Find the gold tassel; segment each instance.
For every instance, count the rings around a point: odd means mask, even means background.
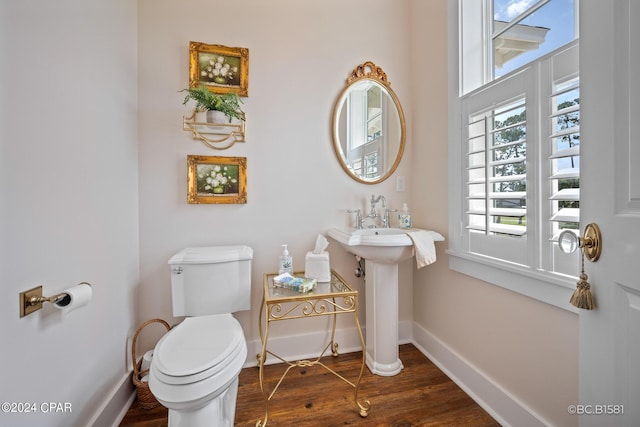
[[[588,277],[584,272],[580,275],[580,279],[577,283],[577,288],[574,292],[570,300],[571,304],[578,308],[589,310],[595,309],[595,303],[592,295],[590,289],[590,285],[587,281]]]
[[[591,293],[590,289],[590,285],[587,281],[588,277],[584,269],[584,251],[581,247],[581,273],[579,277],[580,279],[577,283],[577,287],[572,296],[570,300],[571,304],[578,308],[589,310],[595,309],[595,302]]]

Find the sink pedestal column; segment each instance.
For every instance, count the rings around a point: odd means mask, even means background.
[[[383,264],[365,260],[366,322],[366,364],[372,373],[382,376],[395,376],[402,370],[403,366],[399,358],[398,325],[398,264]]]
[[[399,359],[398,314],[398,263],[413,257],[413,241],[404,230],[395,228],[361,229],[346,231],[335,228],[329,231],[329,237],[335,240],[347,251],[366,260],[365,294],[366,292],[366,364],[372,373],[383,376],[394,376],[402,371],[403,365]],[[437,232],[425,230],[436,241],[443,241],[444,237]]]

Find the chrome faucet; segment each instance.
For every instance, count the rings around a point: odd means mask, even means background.
[[[378,217],[378,215],[375,209],[375,206],[382,198],[384,207],[386,204],[386,200],[385,202],[384,196],[380,195],[377,196],[373,195],[371,196],[370,205],[371,205],[370,212],[368,216],[370,218],[374,218]]]
[[[389,228],[390,226],[389,216],[390,210],[386,204],[386,198],[382,195],[372,195],[370,201],[370,212],[365,216],[363,216],[360,209],[352,210],[348,210],[349,213],[356,213],[355,222],[355,229],[364,229],[364,222],[369,219],[380,218],[380,223],[382,228]],[[380,202],[382,201],[383,214],[379,215],[376,210],[376,204]],[[376,228],[376,224],[372,224],[367,227],[370,228]]]
[[[370,200],[371,208],[369,213],[368,218],[373,218],[380,217],[381,228],[390,228],[389,213],[390,211],[386,203],[386,198],[382,195],[377,195],[379,196],[372,195]],[[379,215],[376,210],[376,204],[382,200],[383,215]],[[375,227],[375,224],[369,227]]]

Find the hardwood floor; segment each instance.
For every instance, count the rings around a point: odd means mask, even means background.
[[[366,426],[410,427],[421,426],[500,426],[495,421],[440,370],[411,344],[400,346],[400,357],[404,365],[403,371],[395,377],[382,377],[371,374],[366,367],[360,386],[359,398],[371,401],[371,409],[367,418],[360,417],[358,407],[354,402],[353,389],[320,366],[297,368],[291,370],[270,402],[268,426],[279,427],[326,427],[351,425]],[[254,426],[265,414],[265,406],[259,383],[258,367],[243,369],[240,376],[235,422],[235,426]],[[119,427],[167,427],[167,410],[162,407],[151,410],[139,409],[135,401]],[[323,362],[350,380],[357,378],[360,368],[361,352],[324,358]],[[265,382],[271,390],[284,370],[283,364],[265,366]]]

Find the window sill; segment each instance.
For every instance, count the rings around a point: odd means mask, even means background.
[[[469,253],[465,253],[448,250],[449,260],[449,267],[453,270],[537,300],[574,313],[579,313],[578,309],[569,303],[575,288],[576,279],[529,268],[521,265],[513,264],[496,259]]]

